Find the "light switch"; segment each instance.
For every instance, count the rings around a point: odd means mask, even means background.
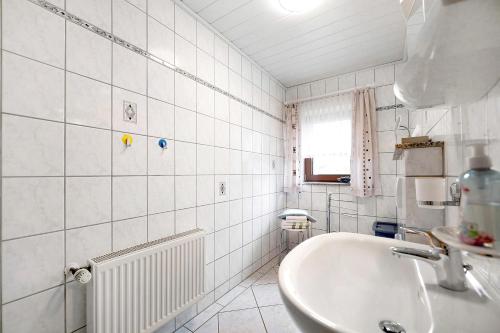
[[[123,120],[127,122],[136,123],[137,123],[137,104],[128,101],[124,101],[123,104]]]

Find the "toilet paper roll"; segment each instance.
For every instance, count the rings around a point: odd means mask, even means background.
[[[445,205],[444,203],[446,200],[446,182],[445,178],[435,177],[420,177],[415,179],[416,196],[417,204],[420,208],[440,209],[444,209]]]

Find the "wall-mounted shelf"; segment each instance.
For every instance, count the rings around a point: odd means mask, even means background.
[[[493,257],[500,258],[500,249],[469,245],[465,244],[460,240],[459,235],[459,228],[455,227],[442,226],[440,227],[436,227],[432,229],[432,233],[436,238],[445,243],[455,248],[472,253],[489,256]]]

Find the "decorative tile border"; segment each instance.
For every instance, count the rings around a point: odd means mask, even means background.
[[[402,104],[395,104],[393,105],[385,106],[381,107],[377,107],[376,110],[377,111],[383,111],[388,110],[401,108],[406,107]]]
[[[69,21],[97,34],[113,42],[147,58],[195,81],[245,105],[270,117],[280,122],[284,123],[284,121],[268,112],[255,106],[240,98],[206,81],[195,75],[173,65],[126,41],[72,14],[59,7],[52,4],[44,0],[27,0]]]

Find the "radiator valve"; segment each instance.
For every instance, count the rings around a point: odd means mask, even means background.
[[[66,267],[65,272],[66,276],[72,275],[76,281],[82,284],[86,284],[87,283],[91,280],[92,276],[89,266],[85,267],[81,267],[76,263],[71,263]]]

